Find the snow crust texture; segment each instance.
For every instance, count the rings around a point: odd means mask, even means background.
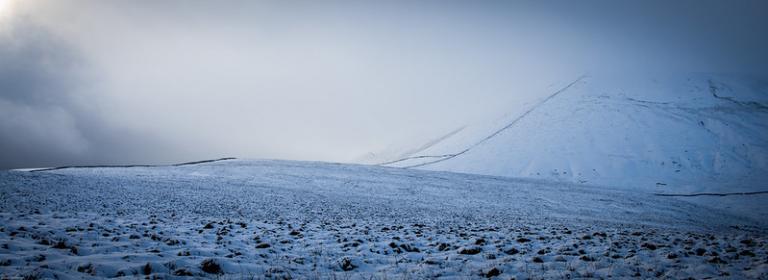
[[[228,160],[181,166],[100,168],[69,168],[35,172],[0,172],[0,276],[71,279],[121,277],[260,279],[264,278],[333,279],[415,279],[441,277],[449,279],[606,278],[768,278],[768,244],[762,222],[672,197],[655,196],[646,193],[534,180],[369,166],[307,162]]]

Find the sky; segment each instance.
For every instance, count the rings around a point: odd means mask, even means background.
[[[0,0],[0,169],[72,165],[119,164],[160,164],[222,157],[259,158],[353,162],[368,153],[421,142],[506,109],[531,103],[546,96],[547,85],[571,80],[590,72],[647,73],[726,72],[768,77],[767,1],[587,1],[148,1]]]

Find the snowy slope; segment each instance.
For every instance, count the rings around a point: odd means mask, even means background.
[[[0,276],[68,279],[121,277],[133,279],[146,276],[240,279],[261,278],[365,279],[478,278],[633,278],[703,278],[708,277],[767,278],[765,222],[680,200],[630,191],[521,179],[370,166],[307,162],[227,160],[172,166],[66,168],[32,172],[0,172]]]
[[[768,82],[750,78],[698,74],[685,77],[660,78],[600,76],[587,76],[547,89],[550,93],[538,103],[515,108],[501,118],[465,128],[445,139],[417,152],[402,156],[397,160],[381,159],[381,165],[493,175],[534,178],[672,193],[699,192],[739,192],[768,190],[768,111]]]

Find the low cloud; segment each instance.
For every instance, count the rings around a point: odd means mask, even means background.
[[[420,1],[357,2],[339,1],[75,1],[13,1],[0,24],[0,168],[82,164],[162,163],[228,156],[309,160],[347,161],[394,146],[415,146],[469,123],[514,110],[550,94],[548,85],[571,80],[585,73],[612,72],[744,72],[766,77],[768,40],[763,34],[768,18],[761,14],[766,8],[766,1],[645,1],[641,2],[589,1],[508,2]]]
[[[91,91],[88,60],[75,49],[43,27],[25,18],[21,17],[5,21],[0,36],[0,156],[0,169],[23,167],[32,167],[77,164],[92,164],[157,160],[148,153],[136,156],[136,144],[146,144],[152,141],[127,129],[115,127],[97,105],[100,98]],[[160,145],[155,142],[148,147]]]
[[[88,148],[88,141],[79,127],[78,120],[85,112],[73,99],[73,92],[78,85],[77,68],[82,61],[71,49],[59,42],[44,29],[28,21],[17,19],[4,26],[5,30],[0,35],[0,136],[0,168],[16,167],[28,164],[53,164],[68,161],[86,152]]]

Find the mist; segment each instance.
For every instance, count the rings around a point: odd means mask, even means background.
[[[546,86],[590,73],[609,72],[634,73],[730,72],[768,76],[768,39],[766,35],[768,3],[764,1],[547,1],[484,2],[454,1],[95,1],[5,1],[0,16],[0,168],[11,168],[94,164],[167,163],[228,156],[348,162],[399,143],[424,141],[497,112],[532,102],[547,95]]]

